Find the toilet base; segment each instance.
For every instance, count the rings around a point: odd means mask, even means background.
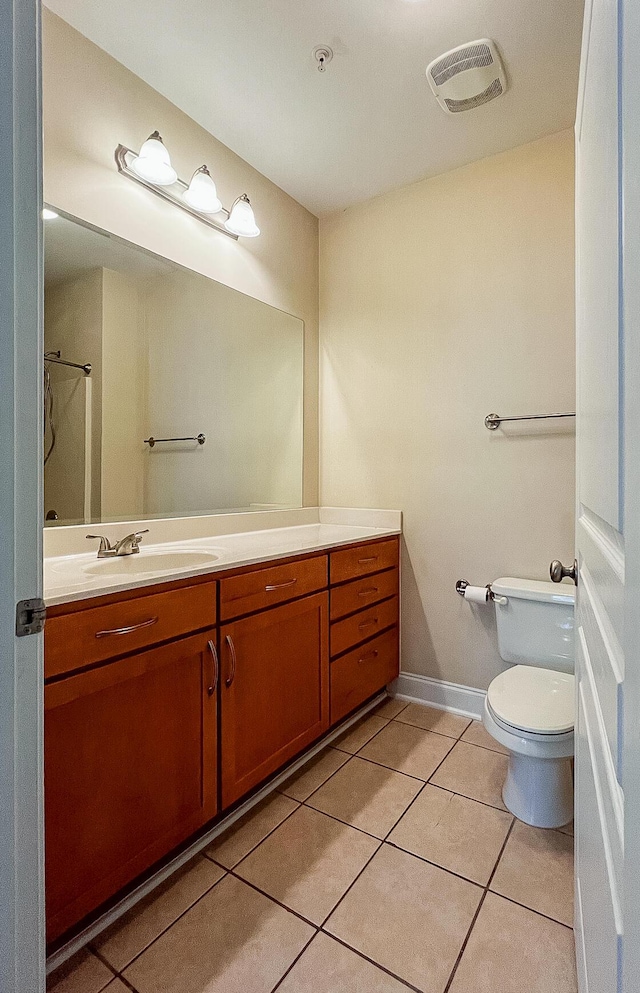
[[[520,820],[532,826],[543,828],[558,828],[570,823],[573,817],[573,778],[570,758],[541,758],[510,752],[507,776],[502,793],[504,803],[508,810]]]

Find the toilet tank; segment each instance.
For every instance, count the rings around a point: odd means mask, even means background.
[[[568,672],[574,671],[574,620],[575,586],[533,580],[505,577],[497,580],[491,584],[495,597],[506,598],[506,603],[495,602],[499,651],[503,660],[510,663],[535,665],[550,669]]]

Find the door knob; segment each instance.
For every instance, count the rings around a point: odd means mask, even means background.
[[[576,586],[577,585],[578,579],[578,567],[577,560],[574,559],[574,561],[571,567],[565,567],[560,560],[553,560],[550,565],[550,577],[553,583],[560,583],[564,577],[570,577]]]

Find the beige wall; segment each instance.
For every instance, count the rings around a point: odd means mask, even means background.
[[[572,421],[487,432],[482,420],[491,411],[508,414],[574,409],[573,136],[568,131],[390,194],[322,220],[320,229],[321,397],[321,503],[403,509],[406,547],[403,562],[403,669],[484,689],[500,668],[492,608],[473,607],[454,593],[456,578],[482,585],[502,575],[546,578],[551,558],[573,559],[574,441]]]
[[[44,201],[87,221],[305,320],[305,504],[317,502],[318,220],[145,83],[45,8],[43,14]],[[171,207],[116,173],[113,156],[118,142],[136,149],[154,128],[159,129],[171,151],[173,164],[182,178],[188,178],[196,167],[207,161],[223,201],[228,207],[238,193],[249,192],[262,233],[258,239],[234,241],[205,227],[196,220]]]
[[[141,278],[103,268],[102,325],[102,401],[100,415],[102,426],[101,516],[106,520],[116,518],[133,519],[144,516],[144,469],[146,426],[145,412],[147,391],[147,350],[143,285]]]

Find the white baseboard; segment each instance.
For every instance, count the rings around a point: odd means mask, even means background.
[[[429,705],[436,708],[479,720],[481,719],[486,691],[417,674],[402,672],[390,689],[394,696],[410,701]]]

